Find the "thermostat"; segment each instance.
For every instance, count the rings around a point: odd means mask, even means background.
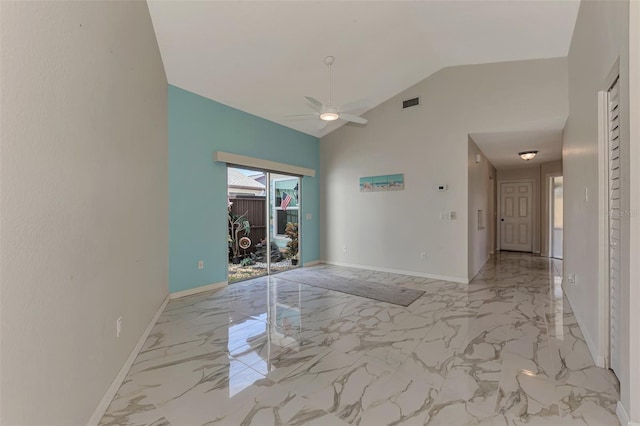
[[[444,184],[438,184],[440,185],[436,185],[435,190],[439,192],[447,191],[448,187],[448,185]]]

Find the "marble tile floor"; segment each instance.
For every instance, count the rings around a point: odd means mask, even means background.
[[[421,425],[618,425],[615,410],[619,390],[614,374],[595,366],[561,287],[561,278],[550,260],[525,254],[503,253],[492,258],[470,285],[365,270],[321,265],[308,270],[342,281],[356,280],[422,290],[426,293],[406,308],[298,283],[300,271],[255,279],[210,292],[171,301],[159,319],[102,420],[101,425]]]

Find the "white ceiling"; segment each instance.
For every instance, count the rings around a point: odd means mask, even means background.
[[[520,167],[524,165],[530,165],[562,159],[562,134],[565,123],[565,119],[559,119],[546,122],[540,122],[530,123],[518,129],[511,129],[507,131],[491,133],[469,133],[471,137],[496,169],[506,169]],[[526,162],[519,157],[518,152],[537,149],[539,152],[534,159]]]
[[[333,101],[339,105],[362,99],[368,100],[367,111],[446,66],[567,56],[579,4],[578,0],[534,1],[425,1],[421,2],[317,1],[176,1],[149,0],[149,7],[169,83],[230,106],[315,136],[322,136],[345,122],[333,123],[321,132],[317,120],[287,119],[286,114],[313,111],[303,96],[311,96],[328,103],[328,80],[324,57],[331,54],[337,58],[333,68]]]

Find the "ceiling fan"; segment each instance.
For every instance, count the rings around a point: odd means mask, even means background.
[[[349,114],[348,112],[364,107],[367,104],[363,101],[359,101],[347,104],[340,107],[333,105],[332,100],[332,90],[331,67],[335,60],[334,56],[328,56],[324,59],[324,63],[328,66],[329,72],[329,104],[324,104],[311,96],[305,96],[305,99],[314,106],[317,111],[313,113],[293,114],[287,115],[287,117],[303,117],[319,117],[322,121],[320,125],[320,130],[324,128],[328,122],[334,121],[339,119],[360,124],[366,124],[368,120],[353,114]]]

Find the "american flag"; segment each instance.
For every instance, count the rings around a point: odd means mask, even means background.
[[[285,192],[281,202],[281,206],[280,206],[283,211],[287,211],[286,210],[292,199],[292,198],[289,194]]]

